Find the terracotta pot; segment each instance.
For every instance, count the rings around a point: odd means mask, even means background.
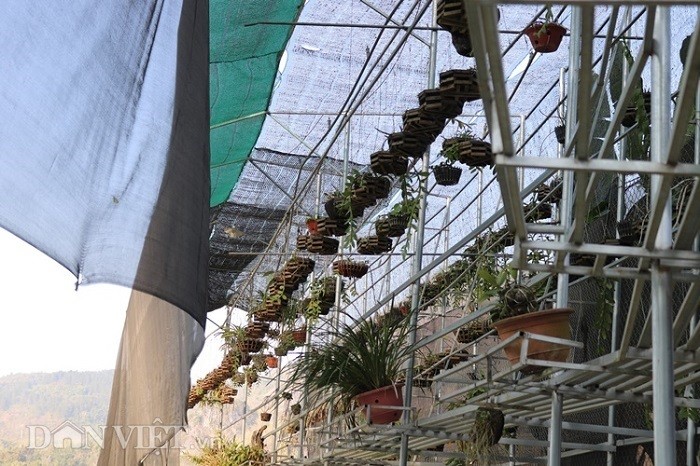
[[[317,235],[318,233],[318,219],[314,218],[307,218],[306,221],[307,226],[308,230],[311,235]]]
[[[266,366],[271,369],[279,367],[278,366],[278,358],[274,356],[267,356],[265,362],[266,360]]]
[[[390,406],[403,407],[403,396],[402,391],[403,385],[390,385],[356,395],[355,399],[358,404],[365,407],[370,406],[370,416],[368,422],[371,424],[387,424],[398,421],[402,417],[403,410],[399,409],[384,408],[375,406]]]
[[[534,334],[565,339],[571,339],[569,317],[574,311],[568,308],[559,308],[525,314],[500,320],[493,323],[501,340],[505,340],[518,331],[523,331]],[[528,346],[527,358],[561,362],[565,362],[570,354],[570,347],[559,344],[530,339]],[[522,339],[518,339],[504,348],[506,355],[512,364],[517,363],[520,357]],[[545,367],[529,366],[522,372],[533,373],[541,372]]]
[[[271,420],[272,414],[267,412],[261,412],[260,415],[260,417],[263,422],[267,422]]]
[[[296,343],[300,344],[304,344],[306,341],[306,337],[307,331],[306,326],[302,328],[293,330],[292,333],[292,337],[295,342]]]
[[[567,30],[562,26],[556,23],[552,23],[544,24],[540,22],[535,22],[526,28],[524,32],[528,37],[535,51],[541,53],[550,53],[557,50]]]

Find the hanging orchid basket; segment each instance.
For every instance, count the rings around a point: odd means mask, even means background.
[[[551,53],[556,51],[559,47],[563,38],[567,31],[562,25],[552,22],[543,23],[538,21],[527,27],[524,32],[528,37],[535,52],[542,53]]]
[[[458,184],[462,173],[462,169],[446,163],[442,163],[432,168],[435,180],[438,185],[446,186],[450,186]]]
[[[333,272],[337,274],[345,277],[354,278],[360,278],[367,274],[369,266],[366,262],[359,262],[345,259],[347,260],[339,260],[334,262],[332,266]]]

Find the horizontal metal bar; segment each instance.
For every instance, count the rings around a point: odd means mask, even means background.
[[[700,253],[688,250],[651,250],[641,247],[586,243],[579,245],[571,243],[555,241],[549,241],[534,240],[530,241],[522,241],[520,247],[530,249],[537,249],[588,254],[603,254],[607,256],[621,256],[642,257],[661,260],[678,260],[693,261],[696,267],[700,267]]]
[[[657,162],[634,160],[597,159],[579,160],[572,158],[559,158],[524,156],[508,156],[499,153],[495,158],[496,166],[509,167],[517,167],[549,169],[589,172],[596,171],[600,172],[621,173],[657,174],[671,176],[691,176],[696,177],[700,176],[700,166],[694,164],[682,163],[671,165]]]
[[[591,444],[567,442],[561,442],[561,446],[564,448],[573,449],[579,449],[591,451],[597,451],[614,452],[616,451],[616,447],[604,444]],[[502,438],[499,442],[500,444],[509,445],[534,446],[537,447],[549,447],[549,441],[530,440],[526,439],[508,438]]]

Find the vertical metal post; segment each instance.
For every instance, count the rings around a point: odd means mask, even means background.
[[[622,297],[622,289],[620,280],[616,280],[614,284],[614,296],[613,311],[611,333],[611,352],[616,351],[618,344],[618,322]],[[623,173],[617,173],[616,208],[616,225],[624,218],[626,208],[625,201],[625,188],[626,178]],[[623,138],[620,142],[617,157],[620,162],[625,161],[627,146],[627,140]],[[615,423],[615,415],[616,409],[615,405],[611,405],[608,409],[608,427],[614,427]],[[606,457],[606,462],[607,466],[614,466],[614,452],[607,452]],[[625,60],[623,67],[623,76],[622,85],[625,86],[628,71],[628,67]],[[625,21],[621,24],[626,27],[630,20],[631,8],[627,7],[625,15]],[[607,435],[608,444],[614,447],[615,440],[615,436],[612,432]],[[616,237],[619,238],[619,234],[616,227]],[[614,46],[621,47],[621,43]]]
[[[274,414],[273,412],[274,419],[273,423],[275,432],[273,435],[273,454],[272,452],[273,463],[277,463],[278,449],[278,435],[277,430],[279,426],[279,402],[276,402],[274,406]],[[279,394],[281,382],[281,355],[278,359],[278,368],[276,376],[276,386],[275,393]]]
[[[418,274],[422,267],[422,258],[427,202],[427,191],[428,169],[430,161],[430,147],[428,147],[422,156],[422,167],[419,179],[419,189],[420,203],[417,230],[415,236],[414,260],[412,267],[412,275]],[[430,43],[430,57],[428,75],[428,86],[433,88],[435,84],[437,49],[437,26],[436,22],[437,8],[437,0],[432,1],[432,13]],[[404,407],[406,408],[403,414],[402,423],[408,427],[411,416],[410,408],[412,403],[412,388],[414,373],[415,354],[411,353],[407,363]],[[418,310],[420,298],[420,278],[412,284],[412,294],[410,318],[410,328],[408,338],[408,345],[413,346],[416,340],[416,332],[418,317]],[[409,436],[404,432],[401,436],[399,462],[399,466],[406,466],[408,461],[408,446]]]
[[[696,432],[697,428],[696,423],[692,419],[688,418],[687,423],[687,437],[686,450],[687,466],[697,466],[696,455]],[[695,111],[695,133],[694,156],[694,160],[696,164],[700,164],[700,83],[696,92]],[[689,385],[686,389],[686,396],[692,398],[695,396],[693,385]],[[690,324],[690,329],[694,328],[697,324],[697,316],[692,316]],[[696,252],[700,247],[697,236],[693,248]],[[698,8],[698,19],[700,22],[700,8]]]
[[[246,441],[247,419],[247,413],[248,383],[248,378],[247,373],[244,372],[244,382],[243,387],[244,391],[243,408],[243,420],[242,437],[242,441],[245,445]]]
[[[561,444],[562,422],[562,416],[563,398],[561,394],[556,391],[552,391],[551,416],[549,434],[548,466],[560,466],[561,460]]]
[[[673,317],[672,302],[672,283],[669,270],[661,265],[658,260],[653,260],[651,265],[652,315],[652,337],[653,403],[654,441],[654,464],[672,466],[676,465],[673,369],[673,351],[672,328]],[[654,28],[654,51],[652,57],[652,101],[651,124],[651,161],[659,163],[663,163],[663,153],[668,144],[670,123],[670,7],[657,7]],[[655,249],[664,250],[671,248],[672,233],[671,218],[671,199],[669,195],[665,205],[655,244]],[[651,184],[651,200],[655,200],[659,193],[663,175],[652,175]]]
[[[566,125],[566,145],[568,146],[571,142],[573,131],[577,124],[578,90],[581,44],[582,20],[582,6],[572,6],[571,27],[569,54],[569,75],[567,96]],[[571,226],[573,179],[573,172],[565,170],[562,174],[562,197],[560,205],[560,221],[565,233],[560,237],[560,241],[566,241],[566,236]],[[557,298],[556,303],[557,307],[566,307],[568,303],[568,295],[569,275],[565,273],[559,273],[557,277]],[[569,260],[567,255],[564,264],[567,265]]]
[[[335,308],[331,322],[331,326],[334,331],[338,328],[340,320],[340,308],[342,297],[342,278],[339,274],[336,278],[335,297]],[[350,144],[351,140],[350,135],[350,120],[348,119],[345,129],[345,137],[343,153],[343,168],[342,185],[344,186],[347,181],[349,160]],[[328,402],[327,422],[328,428],[328,440],[330,443],[331,435],[331,427],[333,420],[333,412],[334,390],[331,390],[331,396]],[[343,246],[341,242],[340,251],[342,254]],[[304,425],[302,420],[301,429]],[[307,341],[311,339],[307,336]],[[303,409],[307,408],[304,404]],[[303,458],[302,454],[299,458]]]

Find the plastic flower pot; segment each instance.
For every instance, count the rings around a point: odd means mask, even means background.
[[[403,409],[391,409],[392,406],[399,407],[403,407],[403,396],[402,391],[403,385],[390,385],[356,395],[355,399],[357,403],[365,408],[365,414],[367,410],[369,406],[369,415],[368,422],[371,424],[387,424],[398,421],[402,415]]]
[[[564,27],[557,23],[552,22],[548,23],[536,22],[526,28],[524,32],[528,37],[534,50],[539,53],[551,53],[557,50],[561,42],[563,37],[567,31]]]
[[[501,340],[505,340],[517,332],[522,331],[534,334],[570,340],[571,336],[569,322],[569,317],[574,311],[569,308],[559,308],[523,314],[500,320],[493,323]],[[565,362],[570,355],[570,347],[565,345],[537,340],[531,338],[528,343],[527,358],[558,362]],[[503,349],[512,365],[520,361],[522,339],[518,338]],[[528,373],[537,373],[542,371],[545,367],[528,366],[522,371]]]
[[[270,356],[266,356],[265,363],[266,361],[266,366],[271,369],[277,368],[278,366],[278,358],[274,356],[268,355]]]
[[[307,226],[308,230],[311,235],[315,235],[319,234],[318,231],[318,219],[316,218],[307,218],[306,221]]]

